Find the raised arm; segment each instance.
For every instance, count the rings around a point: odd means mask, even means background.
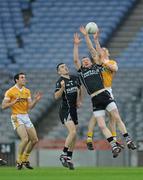
[[[93,34],[94,41],[96,46],[96,49],[98,53],[99,54],[100,54],[102,58],[103,54],[103,51],[99,42],[99,29],[97,32]]]
[[[87,46],[92,57],[95,63],[99,64],[99,58],[98,53],[94,47],[93,46],[92,41],[91,41],[87,32],[85,28],[83,27],[85,26],[81,26],[80,28],[80,32],[84,35],[86,42]]]
[[[102,48],[99,41],[99,30],[94,34],[93,35],[93,36],[96,47],[97,52],[100,54],[100,61],[103,66],[104,64],[104,68],[105,67],[109,70],[113,72],[117,72],[118,71],[118,67],[116,62],[114,61],[111,62],[111,61],[104,59],[105,57],[104,56],[105,52],[103,51],[109,51],[105,48]],[[108,53],[109,55],[109,52]]]
[[[78,33],[75,33],[74,36],[74,51],[73,49],[74,63],[76,68],[78,71],[81,67],[81,63],[79,58],[79,54],[78,49],[80,48],[78,48],[81,41],[80,37],[79,37]]]

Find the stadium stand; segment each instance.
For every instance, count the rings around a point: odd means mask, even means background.
[[[57,77],[55,69],[56,64],[63,61],[69,65],[72,71],[74,71],[72,63],[73,55],[72,51],[73,47],[73,33],[78,30],[79,26],[95,20],[99,27],[102,27],[101,42],[105,44],[109,39],[112,34],[118,27],[136,2],[135,0],[117,1],[112,0],[108,1],[104,0],[97,1],[91,0],[87,3],[86,1],[78,0],[69,1],[63,0],[59,1],[53,0],[36,0],[32,2],[25,0],[1,0],[0,13],[0,62],[1,78],[0,82],[1,88],[1,98],[5,90],[12,85],[12,76],[18,71],[23,71],[27,73],[29,81],[28,87],[33,91],[40,90],[45,94],[40,104],[39,103],[33,111],[32,109],[31,117],[34,122],[42,120],[42,116],[54,102],[53,95],[54,88]],[[0,133],[7,140],[14,138],[11,126],[9,122],[10,116],[9,112],[2,112],[1,123]],[[126,70],[118,74],[115,84],[115,92],[118,101],[119,92],[123,94],[120,89],[129,82],[132,80]],[[88,119],[91,114],[90,110],[89,111],[89,115],[87,112],[83,113],[84,109],[90,109],[86,104],[89,104],[89,98],[86,98],[83,108],[80,113],[82,127],[81,125],[79,132],[81,139],[85,136]],[[134,45],[131,45],[119,58],[119,65],[126,57],[126,52],[130,53],[135,47],[137,48],[140,40],[136,37]],[[48,138],[55,138],[59,137],[59,131],[62,138],[65,134],[61,131],[60,125],[53,129],[53,134],[48,134]],[[86,55],[88,52],[85,44],[83,41],[80,52],[81,56]],[[24,19],[25,13],[26,11],[30,11],[31,16],[27,20],[28,22]],[[128,100],[131,94],[136,92],[136,85],[133,90],[128,96]],[[134,63],[131,65],[126,65],[126,67],[134,67]],[[116,88],[116,84],[121,84],[120,88]],[[122,82],[122,77],[126,76],[125,81]],[[8,129],[9,134],[3,130]],[[135,84],[139,85],[140,81]],[[120,104],[125,105],[122,101]],[[123,97],[126,101],[127,97]],[[129,109],[131,108],[129,102]],[[141,36],[142,32],[138,35]],[[135,54],[133,58],[136,58]],[[124,87],[128,89],[128,86]],[[139,122],[140,117],[138,117]],[[138,53],[136,53],[137,57]]]
[[[142,55],[143,43],[142,45],[143,32],[143,28],[142,26],[140,30],[137,34],[135,38],[134,38],[132,43],[130,43],[130,44],[118,58],[118,60],[120,63],[120,67],[122,67],[131,68],[129,67],[139,68],[143,67]]]

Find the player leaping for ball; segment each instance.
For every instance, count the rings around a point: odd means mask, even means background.
[[[59,116],[61,121],[64,126],[68,131],[68,135],[65,141],[65,143],[62,154],[61,153],[60,160],[61,162],[64,167],[67,167],[72,170],[74,167],[72,160],[72,157],[75,145],[76,139],[76,132],[78,123],[77,108],[80,107],[82,99],[82,89],[81,84],[78,77],[74,76],[69,74],[69,70],[66,64],[62,63],[61,63],[57,65],[57,71],[60,76],[56,84],[55,97],[55,99],[58,99],[62,97],[62,102],[60,107]]]
[[[112,98],[114,98],[113,94],[112,93],[112,87],[111,89],[113,79],[118,69],[118,68],[117,64],[115,60],[110,60],[109,57],[109,52],[107,48],[101,48],[98,38],[99,34],[99,30],[97,33],[93,34],[93,35],[95,42],[97,54],[96,58],[92,58],[91,59],[93,63],[97,63],[97,60],[99,64],[103,64],[98,66],[101,70],[101,71],[103,78],[104,85],[106,89],[107,90],[108,90]],[[90,120],[88,125],[87,142],[87,148],[90,150],[94,150],[93,141],[93,134],[96,123],[96,119],[93,114]],[[109,127],[114,138],[115,139],[117,135],[116,134],[116,123],[114,118],[113,120],[111,116],[109,123]],[[122,148],[124,148],[124,145],[117,142],[118,145]],[[82,26],[80,29],[81,33],[84,33],[84,30]],[[106,63],[108,63],[108,66],[106,66]],[[90,42],[87,41],[89,45]],[[95,60],[96,59],[96,62]]]
[[[97,32],[92,36],[94,36],[94,40],[96,45],[96,50],[93,46],[88,34],[83,26],[80,27],[80,32],[84,35],[87,45],[93,59],[93,63],[98,65],[102,74],[104,85],[105,88],[113,99],[114,99],[112,92],[112,87],[111,89],[112,84],[112,80],[115,73],[118,69],[118,67],[115,61],[109,59],[109,53],[107,49],[105,48],[101,48],[100,45],[98,38],[99,32]],[[119,114],[117,106],[115,106],[108,114],[110,118],[110,127],[112,134],[112,136],[116,136],[116,127],[115,125],[116,123],[119,129],[126,141],[128,148],[133,150],[137,148],[136,147],[128,133],[124,124]],[[87,145],[90,145],[87,147],[93,147],[92,144],[93,130],[95,126],[96,120],[97,120],[96,116],[93,116],[90,121],[89,123],[88,130]],[[117,141],[116,143],[122,148],[123,148]]]
[[[76,68],[85,87],[88,93],[91,97],[92,104],[93,108],[93,113],[96,118],[98,125],[100,128],[103,134],[107,140],[110,144],[112,148],[113,158],[117,157],[121,150],[121,148],[116,144],[116,140],[114,140],[112,135],[110,131],[107,127],[105,123],[104,115],[106,110],[110,112],[115,110],[113,109],[116,109],[116,105],[113,99],[105,88],[104,89],[103,81],[100,69],[98,65],[96,64],[92,64],[91,60],[87,57],[83,57],[82,60],[82,62],[80,62],[79,58],[78,47],[80,43],[80,39],[77,33],[75,33],[74,36],[74,63]]]

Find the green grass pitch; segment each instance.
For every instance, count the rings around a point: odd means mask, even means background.
[[[24,169],[22,170],[16,170],[15,168],[1,167],[0,168],[0,180],[143,180],[143,168],[115,168],[111,167],[105,168],[96,168],[98,167],[93,168],[87,167],[89,168],[80,168],[78,167],[74,170],[70,170],[66,168],[36,168],[33,170]]]

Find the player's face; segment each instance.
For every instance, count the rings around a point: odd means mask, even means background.
[[[82,65],[83,67],[87,67],[87,68],[91,66],[92,64],[91,60],[88,58],[83,58],[82,61]]]
[[[19,79],[17,81],[18,84],[22,86],[24,86],[26,83],[26,78],[24,74],[20,74],[22,75],[19,75]]]
[[[60,75],[68,75],[69,74],[69,70],[67,66],[65,64],[61,64],[58,69],[59,69],[58,72]]]

